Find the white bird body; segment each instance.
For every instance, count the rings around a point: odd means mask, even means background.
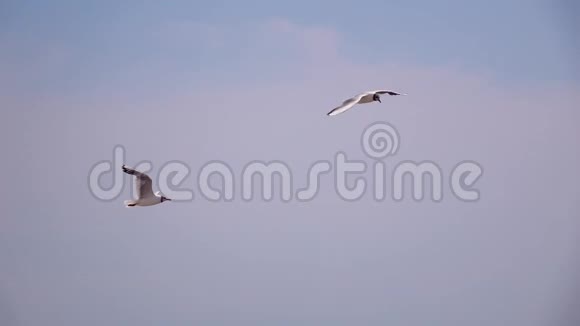
[[[153,193],[152,186],[152,181],[150,177],[144,173],[138,171],[123,165],[122,168],[123,172],[135,176],[137,181],[136,185],[137,195],[137,200],[125,200],[124,203],[126,207],[141,206],[152,206],[161,203],[165,201],[170,201],[171,199],[165,197],[159,192]]]
[[[363,104],[372,102],[376,101],[380,102],[380,94],[387,94],[392,96],[399,95],[407,95],[400,93],[396,92],[387,90],[375,90],[373,91],[368,91],[357,95],[351,98],[346,100],[339,106],[330,111],[327,115],[332,116],[337,115],[351,109],[354,105],[359,104]]]
[[[151,196],[143,198],[137,198],[139,199],[133,201],[131,200],[126,200],[125,202],[126,206],[130,207],[133,206],[150,206],[158,204],[162,203],[161,202],[161,197],[156,195],[152,196]],[[130,205],[133,204],[135,205]]]
[[[374,92],[365,92],[367,93],[360,94],[358,94],[363,96],[361,98],[360,96],[360,100],[356,103],[360,104],[369,103],[374,101],[373,98]]]

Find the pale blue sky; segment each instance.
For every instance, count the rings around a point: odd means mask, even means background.
[[[3,177],[0,198],[0,326],[132,325],[474,325],[579,326],[579,242],[580,129],[577,25],[578,5],[568,1],[299,1],[274,3],[269,1],[5,1],[0,1],[0,139]],[[303,186],[308,167],[317,160],[332,160],[337,150],[347,153],[348,158],[373,162],[360,151],[360,136],[365,126],[378,121],[390,122],[402,136],[399,152],[385,162],[389,168],[404,160],[432,160],[441,166],[446,181],[451,167],[463,160],[475,160],[484,167],[484,175],[477,185],[483,198],[477,203],[458,202],[445,185],[443,202],[375,202],[369,195],[357,202],[343,202],[334,191],[331,177],[322,179],[319,196],[311,202],[243,202],[238,198],[229,204],[204,201],[195,187],[198,169],[211,159],[228,162],[238,177],[243,166],[252,160],[282,160],[292,167],[296,188]],[[128,175],[122,195],[109,203],[96,200],[87,189],[88,170],[101,160],[110,160],[116,144],[125,146],[128,166],[151,160],[154,175],[164,163],[179,159],[193,169],[184,186],[197,192],[195,202],[169,203],[142,209],[123,208],[123,200],[129,198]],[[384,98],[382,103],[367,104],[331,119],[325,114],[344,99],[364,90],[382,88],[403,91],[410,96]]]
[[[243,35],[228,41],[231,51],[214,51],[196,46],[193,42],[169,49],[152,46],[152,33],[163,26],[178,22],[198,22],[233,28],[273,18],[282,18],[299,25],[325,27],[336,31],[343,40],[339,48],[339,52],[353,61],[372,63],[389,61],[430,66],[451,66],[474,72],[490,72],[501,81],[524,83],[551,80],[578,80],[574,59],[578,51],[570,30],[573,25],[567,11],[572,6],[563,1],[492,1],[470,2],[445,0],[441,1],[343,1],[295,2],[277,3],[266,1],[226,2],[172,1],[168,3],[153,1],[80,1],[3,1],[1,26],[3,62],[18,66],[26,74],[31,60],[40,60],[53,50],[67,53],[58,76],[50,75],[50,85],[41,85],[49,77],[37,76],[38,87],[92,87],[97,82],[130,67],[137,61],[147,61],[149,69],[167,76],[168,80],[176,80],[174,74],[187,79],[200,79],[234,69],[243,69],[242,64],[246,64],[234,49],[244,44]],[[167,64],[168,55],[172,62]]]

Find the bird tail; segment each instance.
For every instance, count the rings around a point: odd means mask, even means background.
[[[137,202],[133,200],[125,200],[124,203],[126,207],[131,207],[136,206]]]

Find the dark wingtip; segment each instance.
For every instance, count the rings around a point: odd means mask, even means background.
[[[127,166],[123,164],[122,167],[122,171],[129,174],[133,174],[130,169],[126,167]]]

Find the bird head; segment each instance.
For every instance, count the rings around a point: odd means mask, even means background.
[[[379,94],[374,94],[373,97],[373,101],[379,101],[377,102],[382,103],[380,99],[380,98]]]
[[[154,194],[159,197],[160,197],[160,201],[162,202],[167,201],[171,201],[171,199],[164,196],[162,194],[160,191],[158,191]]]

